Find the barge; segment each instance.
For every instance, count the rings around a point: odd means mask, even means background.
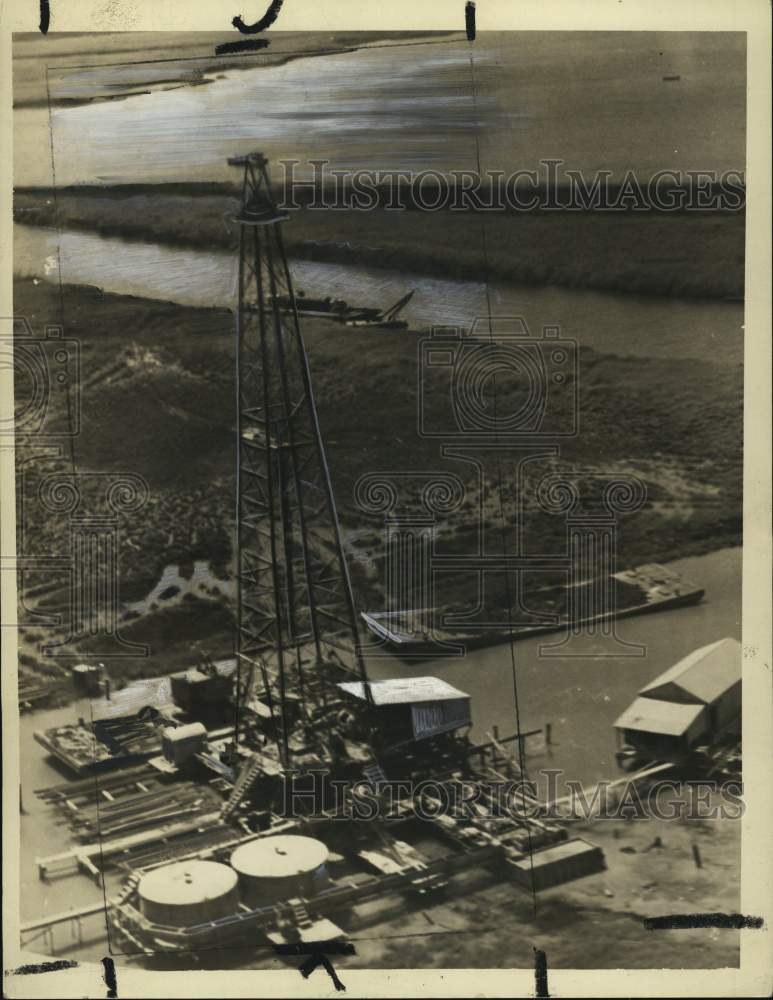
[[[297,311],[297,316],[330,319],[345,325],[355,327],[375,327],[389,329],[407,329],[408,323],[397,318],[416,292],[412,290],[387,309],[353,306],[341,299],[335,299],[329,296],[322,298],[308,297],[300,290],[295,297],[285,296],[276,296],[276,304],[282,312]]]
[[[161,733],[166,728],[177,725],[174,717],[149,707],[135,714],[112,720],[98,720],[93,722],[80,718],[77,723],[34,732],[34,739],[53,757],[62,763],[71,772],[80,777],[142,763],[158,755]]]
[[[515,625],[509,630],[486,627],[477,628],[441,626],[437,609],[409,609],[400,611],[362,612],[361,616],[368,630],[384,648],[407,658],[437,657],[444,654],[461,655],[466,650],[567,630],[571,627],[586,626],[696,604],[704,597],[706,591],[666,567],[652,563],[609,575],[618,600],[614,611],[571,621],[564,609],[569,603],[569,585],[544,589],[539,593],[542,607],[535,610],[554,619],[549,622]],[[590,588],[598,586],[600,581],[593,580],[581,585]]]

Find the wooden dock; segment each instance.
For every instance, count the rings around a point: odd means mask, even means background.
[[[90,875],[98,885],[102,885],[102,873],[101,868],[105,860],[115,858],[128,851],[141,845],[163,842],[188,833],[220,824],[220,813],[210,813],[188,821],[172,823],[128,836],[96,843],[82,844],[67,851],[42,858],[36,859],[39,877],[43,880],[53,877],[61,877],[83,871]],[[99,860],[100,868],[95,864],[95,860]]]
[[[620,786],[647,780],[657,774],[661,774],[674,768],[675,763],[659,761],[648,765],[640,769],[608,782],[603,786],[608,790]],[[586,802],[593,800],[593,796],[599,785],[580,789],[576,792],[555,799],[549,803],[547,808],[554,812],[556,806],[574,803],[579,797],[583,797]]]
[[[28,947],[38,940],[43,940],[46,953],[53,955],[59,950],[84,944],[84,922],[93,923],[98,916],[100,936],[105,932],[107,924],[104,902],[100,902],[36,919],[22,924],[19,929],[22,947]],[[55,939],[54,928],[70,926],[71,935],[67,942]]]

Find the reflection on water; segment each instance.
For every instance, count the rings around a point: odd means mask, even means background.
[[[225,156],[258,148],[273,161],[281,158],[330,160],[332,168],[474,170],[478,137],[483,168],[510,171],[535,168],[539,159],[554,158],[589,175],[603,168],[619,179],[632,168],[643,181],[662,169],[743,170],[745,139],[745,36],[740,32],[480,32],[474,47],[475,101],[472,96],[471,48],[463,38],[372,48],[228,72],[210,84],[55,110],[50,134],[45,108],[22,108],[15,111],[15,184],[50,184],[52,138],[58,184],[159,182],[225,179]],[[77,96],[104,93],[106,69],[102,66],[79,71]],[[71,68],[67,76],[53,74],[52,89],[73,87]],[[144,72],[152,83],[158,68],[145,66],[131,75],[138,87]],[[128,67],[115,70],[116,84],[127,81]],[[664,82],[664,75],[679,75],[678,83]],[[170,56],[178,55],[170,41]]]
[[[563,335],[602,352],[634,356],[693,357],[728,365],[743,362],[743,305],[738,303],[626,295],[553,287],[495,285],[491,287],[492,311],[499,316],[523,315],[537,336],[542,325],[561,325]],[[104,238],[94,234],[18,225],[14,226],[14,270],[22,276],[41,276],[52,282],[61,282],[97,285],[106,291],[173,301],[192,306],[233,306],[236,298],[237,258],[233,253],[210,251],[206,252]],[[401,315],[417,330],[441,323],[468,327],[475,318],[486,314],[486,298],[483,284],[414,276],[398,271],[295,259],[291,263],[295,286],[310,295],[342,298],[357,306],[388,307],[413,287],[417,292]]]
[[[492,100],[482,95],[473,103],[469,83],[469,55],[466,43],[441,43],[420,47],[376,48],[291,61],[281,65],[229,71],[207,85],[137,95],[118,102],[97,103],[55,110],[51,117],[57,183],[159,181],[221,179],[229,175],[225,157],[259,148],[274,162],[279,158],[328,159],[340,167],[394,169],[452,166],[458,170],[473,167],[475,125],[483,115],[491,128],[507,128],[508,118],[498,119]],[[16,183],[41,184],[39,173],[50,168],[50,162],[37,163],[21,153],[16,158]],[[95,94],[103,89],[104,67],[94,74]],[[22,129],[30,117],[24,108],[18,114]],[[83,96],[89,81],[82,75],[79,96]],[[481,64],[488,58],[482,51],[478,57]]]

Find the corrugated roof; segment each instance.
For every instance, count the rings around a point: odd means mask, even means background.
[[[725,638],[695,650],[640,690],[640,694],[648,696],[661,692],[666,685],[673,684],[692,697],[706,704],[711,704],[741,679],[741,644],[733,638]]]
[[[378,705],[410,703],[468,698],[466,693],[457,689],[443,680],[432,676],[419,676],[421,677],[395,678],[369,682],[374,704]],[[362,681],[338,683],[339,688],[361,699],[365,698]]]
[[[704,709],[702,704],[685,704],[661,701],[651,698],[638,697],[621,715],[614,724],[615,728],[642,731],[664,735],[678,736],[683,734]]]

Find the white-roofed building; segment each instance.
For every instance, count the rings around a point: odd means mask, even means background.
[[[682,756],[703,739],[708,739],[725,728],[741,715],[741,645],[736,639],[726,638],[695,650],[641,689],[637,698],[622,714],[614,724],[623,743],[644,751],[653,758],[665,759]]]
[[[733,638],[725,638],[694,651],[640,690],[641,696],[666,701],[687,704],[701,704],[709,706],[710,726],[718,730],[740,713],[741,701],[741,644]]]
[[[468,695],[439,678],[428,676],[403,678],[393,678],[369,683],[372,700],[379,718],[380,730],[392,746],[432,737],[471,725],[470,699]],[[361,702],[367,698],[361,681],[339,683],[338,688],[345,694]]]

